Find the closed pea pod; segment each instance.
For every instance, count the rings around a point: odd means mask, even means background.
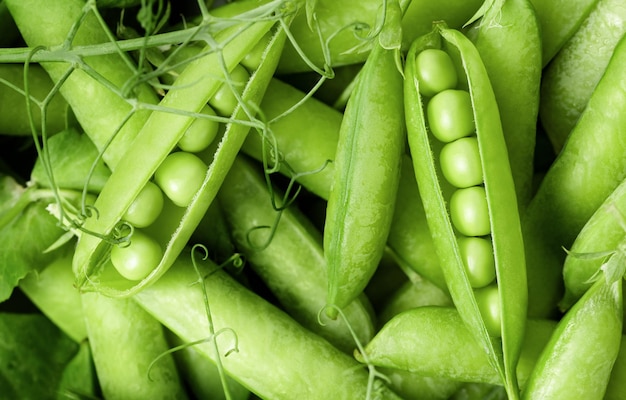
[[[523,393],[523,399],[602,399],[610,379],[612,367],[618,355],[622,336],[623,313],[622,276],[613,281],[602,275],[560,321],[549,342],[544,349],[529,379],[528,384]],[[621,264],[621,275],[625,264]]]
[[[405,111],[409,141],[417,182],[435,247],[451,297],[461,316],[477,339],[486,349],[492,365],[499,373],[509,396],[515,398],[519,397],[515,373],[526,318],[525,309],[526,290],[523,245],[515,192],[496,101],[487,74],[476,49],[470,41],[457,31],[438,24],[432,33],[415,41],[408,54],[405,70]],[[478,145],[483,183],[466,188],[456,188],[445,179],[436,160],[438,151],[444,145],[432,129],[431,118],[437,118],[436,114],[427,116],[423,106],[427,101],[420,93],[420,84],[414,60],[419,52],[431,48],[442,49],[450,56],[459,75],[459,82],[454,90],[465,90],[470,100],[470,115],[474,125],[473,132],[463,129],[464,137],[475,137]],[[461,251],[459,242],[468,237],[489,240],[493,250],[492,254],[497,288],[496,295],[485,296],[488,301],[478,301],[465,261],[483,257],[485,252],[476,247],[477,254],[468,254],[466,245]],[[459,136],[442,136],[448,143],[459,140]],[[467,109],[462,110],[461,124],[465,124]],[[472,202],[468,204],[463,198],[469,198]],[[501,321],[491,318],[500,315]]]
[[[287,207],[283,204],[272,204],[284,198],[277,186],[269,190],[260,164],[240,156],[235,161],[218,195],[218,199],[233,241],[252,269],[260,276],[291,316],[302,325],[323,337],[340,349],[350,353],[355,346],[353,333],[363,344],[373,337],[374,327],[370,313],[371,306],[364,297],[356,299],[343,309],[345,319],[330,320],[319,315],[319,310],[325,305],[327,286],[326,268],[321,241],[321,235],[311,222],[294,206]]]
[[[623,252],[626,234],[626,179],[618,186],[589,219],[579,233],[569,249],[563,268],[563,276],[565,287],[565,293],[558,306],[563,310],[567,310],[591,287],[593,279],[606,264],[609,259],[617,252]]]
[[[598,0],[587,17],[574,34],[565,44],[544,71],[541,86],[541,100],[539,112],[542,125],[556,153],[560,152],[570,133],[575,126],[606,69],[617,44],[626,33],[626,4],[620,0]]]
[[[397,65],[399,55],[398,48],[384,48],[387,30],[399,29],[400,8],[397,2],[389,1],[386,13],[387,19],[380,35],[374,39],[375,46],[360,74],[357,85],[348,102],[341,127],[335,162],[335,173],[328,202],[323,242],[325,255],[327,261],[329,285],[327,302],[329,316],[337,316],[335,307],[343,308],[362,292],[380,262],[390,227],[400,174],[400,168],[404,143],[402,77]]]

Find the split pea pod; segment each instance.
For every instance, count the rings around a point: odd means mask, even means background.
[[[394,31],[399,29],[400,7],[397,2],[389,1],[382,32],[374,40],[374,47],[361,71],[354,91],[348,101],[340,130],[335,161],[335,171],[327,206],[323,243],[328,272],[327,312],[332,317],[337,316],[337,310],[345,307],[363,291],[381,259],[391,223],[396,198],[405,139],[403,111],[402,76],[399,70],[399,39]]]
[[[522,224],[526,249],[529,299],[529,315],[537,317],[549,315],[554,312],[561,297],[563,288],[562,273],[566,253],[562,248],[569,248],[584,225],[605,200],[626,177],[626,165],[624,155],[626,151],[626,125],[623,120],[626,107],[626,73],[623,67],[626,63],[626,37],[617,46],[602,78],[598,84],[587,106],[570,135],[563,149],[548,170],[522,218]]]
[[[620,266],[621,274],[615,280],[603,274],[559,322],[549,342],[544,349],[530,377],[523,394],[523,399],[603,399],[611,375],[611,371],[619,352],[622,337],[623,309],[622,278],[626,265],[622,262]]]
[[[437,24],[432,32],[416,40],[407,55],[405,67],[405,111],[409,145],[418,186],[435,247],[451,297],[461,316],[476,339],[486,351],[486,355],[498,372],[509,396],[514,399],[519,396],[515,372],[526,321],[526,281],[523,245],[515,190],[497,104],[487,73],[476,47],[459,31]]]
[[[98,218],[88,218],[84,225],[85,230],[105,236],[113,234],[134,200],[154,175],[162,189],[161,179],[180,178],[175,174],[166,173],[163,165],[166,161],[175,164],[183,157],[196,159],[193,174],[182,174],[182,178],[193,178],[197,184],[180,203],[173,198],[166,200],[160,216],[148,229],[162,253],[152,258],[152,265],[147,274],[133,279],[122,276],[110,261],[116,246],[96,235],[84,234],[80,237],[74,259],[74,265],[78,286],[86,290],[97,290],[111,296],[128,296],[153,282],[167,270],[189,239],[217,192],[251,126],[241,122],[249,118],[251,104],[258,104],[274,71],[279,54],[285,39],[285,31],[281,28],[276,29],[263,55],[261,63],[246,82],[241,97],[244,103],[237,105],[232,115],[233,121],[228,123],[215,153],[202,160],[187,152],[172,152],[187,129],[223,84],[223,68],[231,72],[275,24],[275,18],[252,23],[241,23],[218,33],[215,40],[223,46],[218,52],[208,47],[208,54],[189,63],[177,78],[172,87],[149,118],[121,159],[118,167],[106,183],[94,206],[98,211]],[[171,110],[182,110],[182,115],[174,115]],[[178,186],[173,185],[174,194]],[[98,279],[94,285],[95,275]]]
[[[467,33],[474,43],[488,72],[489,78],[497,100],[505,139],[520,210],[524,208],[530,199],[533,191],[534,155],[542,64],[541,59],[541,40],[539,24],[533,7],[529,0],[506,0],[500,8],[492,5]]]

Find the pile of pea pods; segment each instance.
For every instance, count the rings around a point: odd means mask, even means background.
[[[89,378],[47,377],[49,398],[158,399],[372,399],[441,400],[508,399],[626,399],[626,350],[623,321],[623,281],[626,269],[626,4],[621,0],[238,0],[233,2],[136,0],[0,0],[0,199],[0,239],[0,316],[19,313],[24,301],[85,357]],[[25,377],[0,363],[0,390],[16,398],[46,398],[36,385],[23,385]]]

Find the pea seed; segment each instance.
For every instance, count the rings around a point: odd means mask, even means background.
[[[469,92],[462,90],[455,90],[451,89],[440,92],[431,99],[427,106],[427,115],[428,121],[432,134],[439,140],[445,143],[451,142],[455,140],[472,134],[475,130],[475,126],[473,116],[473,108]]]
[[[455,190],[450,199],[450,214],[454,227],[461,233],[467,236],[483,236],[489,234],[491,229],[485,190],[483,186],[475,186],[467,188]]]
[[[490,238],[474,237],[459,237],[458,240],[459,249],[465,265],[469,281],[473,288],[480,288],[486,286],[494,281],[496,277],[494,254],[493,253],[493,246]]]
[[[419,90],[421,94],[427,97],[431,97],[442,91],[455,88],[457,84],[457,74],[451,58],[445,51],[438,49],[426,49],[418,54],[416,58],[416,76],[419,82]]]
[[[483,176],[477,138],[475,137],[465,137],[446,144],[442,149],[440,153],[440,163],[443,174],[447,181],[456,187],[463,188],[479,185],[483,182]]]

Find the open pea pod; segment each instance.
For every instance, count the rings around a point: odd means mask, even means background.
[[[525,327],[527,295],[524,250],[514,186],[496,100],[486,70],[474,45],[460,32],[438,23],[431,33],[417,39],[410,48],[405,64],[405,112],[409,145],[417,181],[435,247],[451,297],[462,318],[485,350],[493,366],[499,374],[510,398],[520,398],[515,370]],[[450,158],[440,164],[440,157],[446,152],[463,156],[464,152],[450,151],[451,147],[467,141],[474,148],[472,169],[480,173],[471,185],[465,178],[458,180],[457,175],[465,169],[447,168]],[[493,264],[495,278],[489,284],[487,279],[478,284],[471,269],[477,259],[483,259],[479,264]],[[457,119],[463,118],[470,122],[461,136],[453,138],[446,133],[446,124],[456,129]],[[447,83],[429,81],[426,71],[431,66],[437,81],[444,76],[445,64],[451,77]],[[479,242],[486,250],[478,257],[467,244],[471,241]],[[440,99],[435,98],[442,94],[445,101],[443,114],[438,114]],[[468,164],[462,159],[452,157],[455,166]],[[465,110],[444,109],[451,104],[457,104]],[[432,54],[431,60],[445,59],[444,64],[427,61]],[[418,57],[426,49],[426,58]],[[472,221],[472,215],[479,217]]]
[[[97,217],[88,218],[83,227],[87,233],[82,234],[77,245],[73,266],[77,279],[77,286],[85,291],[96,290],[106,295],[119,297],[132,295],[156,280],[168,269],[184,247],[215,196],[244,140],[252,125],[240,122],[249,119],[250,104],[259,104],[276,67],[277,60],[285,40],[285,33],[282,27],[276,29],[264,52],[261,63],[246,84],[241,96],[244,106],[240,103],[235,109],[215,153],[210,156],[209,164],[200,187],[187,206],[179,207],[167,202],[152,232],[163,252],[157,266],[144,278],[137,280],[126,279],[112,266],[110,254],[114,244],[105,238],[112,236],[120,224],[123,215],[166,157],[170,154],[194,119],[193,114],[199,113],[224,82],[223,68],[232,71],[237,65],[272,28],[276,22],[275,18],[252,23],[245,22],[232,28],[228,28],[216,36],[215,40],[221,48],[191,62],[177,78],[172,88],[153,112],[105,185],[94,206],[97,211]],[[182,110],[182,115],[172,114],[171,109]]]

